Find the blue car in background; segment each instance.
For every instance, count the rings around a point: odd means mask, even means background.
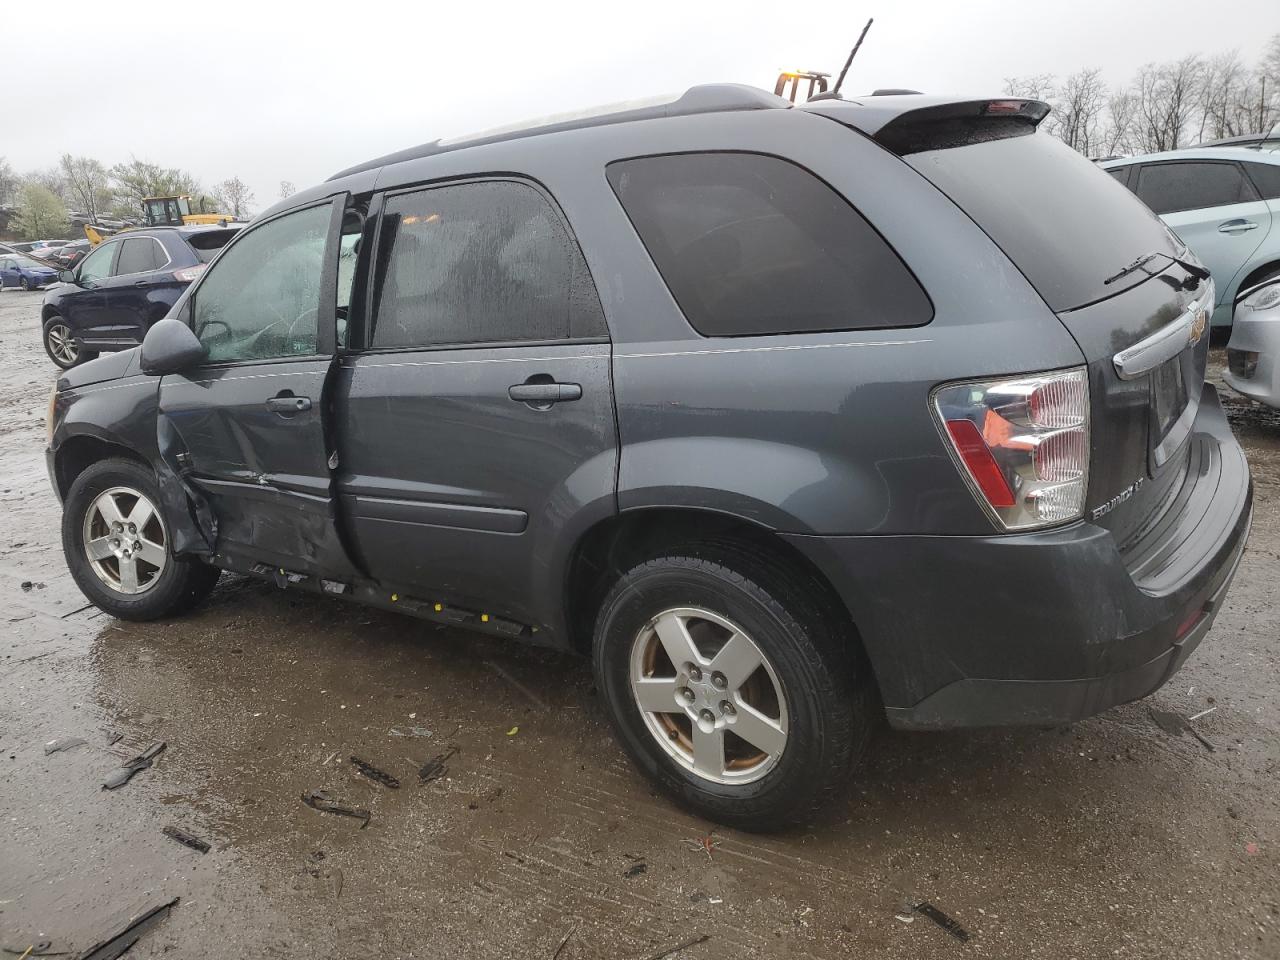
[[[146,228],[123,232],[98,245],[72,270],[64,270],[60,275],[64,282],[46,293],[41,315],[44,346],[51,361],[64,370],[109,351],[118,351],[138,345],[151,325],[165,316],[187,287],[240,228],[193,226]]]
[[[1187,149],[1104,162],[1099,165],[1147,204],[1169,226],[1211,272],[1217,292],[1212,324],[1229,328],[1238,294],[1280,274],[1280,153],[1229,147]]]
[[[56,269],[21,255],[0,254],[0,288],[9,287],[19,287],[24,290],[35,290],[57,281],[58,273]]]

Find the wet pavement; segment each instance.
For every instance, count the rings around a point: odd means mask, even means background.
[[[1252,539],[1227,603],[1208,639],[1174,680],[1152,698],[1063,729],[881,736],[845,805],[811,829],[766,838],[723,829],[683,813],[652,792],[612,741],[585,662],[227,576],[208,603],[186,619],[141,625],[116,621],[86,605],[63,568],[58,507],[43,471],[44,414],[54,371],[38,343],[39,294],[0,292],[0,656],[0,945],[18,954],[40,939],[83,950],[139,911],[180,896],[178,906],[132,948],[135,957],[641,958],[701,937],[676,958],[1018,957],[1280,957],[1280,452],[1280,417],[1224,392],[1255,473],[1256,511]],[[1217,708],[1193,724],[1217,749],[1160,730],[1147,707],[1190,715]],[[168,748],[118,791],[100,789],[109,773],[159,740]],[[315,789],[369,811],[369,822],[314,810],[300,798]],[[928,901],[968,932],[966,944],[920,913],[898,916],[904,899]],[[357,772],[352,755],[398,778],[395,790]],[[212,844],[205,855],[163,834],[172,825]],[[421,784],[418,769],[453,748],[440,778]],[[46,755],[45,743],[70,736],[86,743]]]

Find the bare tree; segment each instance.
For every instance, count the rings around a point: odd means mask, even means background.
[[[64,154],[60,161],[60,170],[66,182],[71,201],[77,205],[80,211],[87,215],[91,222],[96,222],[100,214],[110,203],[108,172],[100,161],[89,157]]]
[[[1053,132],[1069,146],[1087,156],[1095,156],[1103,144],[1103,117],[1107,104],[1107,90],[1099,68],[1087,68],[1069,76],[1061,87],[1056,105]]]
[[[286,180],[280,181],[279,194],[280,199],[285,199],[293,195],[296,191],[296,187],[293,182]]]
[[[0,208],[12,207],[17,201],[17,195],[20,182],[6,158],[0,157]]]
[[[1203,79],[1204,64],[1196,54],[1164,64],[1147,64],[1140,69],[1136,79],[1134,93],[1137,98],[1137,113],[1134,134],[1135,145],[1141,152],[1157,152],[1176,149],[1185,144],[1187,127],[1195,112]]]
[[[1053,74],[1040,74],[1026,77],[1005,77],[1004,82],[1004,91],[1011,96],[1044,101],[1050,103],[1055,99],[1057,92],[1056,79]]]
[[[218,184],[214,189],[214,196],[231,214],[236,219],[246,219],[254,201],[254,195],[247,185],[237,177],[233,177]]]
[[[1117,89],[1112,92],[1107,104],[1108,122],[1104,138],[1103,155],[1114,156],[1124,150],[1128,150],[1132,141],[1132,133],[1137,115],[1137,99],[1131,92],[1121,89]]]

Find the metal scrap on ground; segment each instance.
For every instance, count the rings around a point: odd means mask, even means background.
[[[680,952],[690,947],[698,945],[710,939],[710,935],[704,934],[682,942],[674,946],[646,956],[643,960],[661,960]]]
[[[391,789],[398,789],[401,785],[399,779],[375,767],[371,764],[353,755],[349,760],[357,769],[360,774]]]
[[[914,905],[914,910],[932,921],[947,933],[962,943],[968,943],[971,935],[956,921],[927,901],[922,901]]]
[[[142,935],[168,917],[172,907],[180,901],[176,897],[166,902],[151,908],[128,922],[124,927],[78,955],[76,960],[115,960],[131,948]]]
[[[210,844],[174,826],[165,826],[162,830],[163,834],[180,843],[203,854],[208,853],[211,848]]]
[[[436,756],[423,765],[419,772],[419,780],[422,785],[441,778],[448,772],[447,761],[459,752],[455,745],[444,753]]]
[[[371,818],[371,812],[364,808],[357,808],[335,798],[325,790],[313,790],[303,794],[301,798],[304,803],[316,810],[362,820],[361,829],[366,828]]]
[[[1211,742],[1192,727],[1188,719],[1177,713],[1169,711],[1164,711],[1149,707],[1149,713],[1153,721],[1166,733],[1172,736],[1179,736],[1185,733],[1189,733],[1195,738],[1210,752],[1214,752],[1216,748]],[[1196,716],[1202,716],[1210,711],[1204,711]]]
[[[155,757],[166,749],[167,744],[161,741],[153,744],[132,760],[109,774],[102,786],[103,789],[112,790],[116,789],[128,782],[135,774],[152,766]]]

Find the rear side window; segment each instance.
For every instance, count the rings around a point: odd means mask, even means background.
[[[1280,199],[1280,165],[1251,162],[1244,162],[1250,177],[1264,199]]]
[[[468,343],[559,340],[603,336],[605,328],[599,300],[578,246],[552,204],[535,187],[519,182],[493,180],[443,186],[393,196],[386,201],[378,240],[375,320],[369,345],[374,348],[407,348]]]
[[[1176,161],[1144,164],[1139,172],[1136,193],[1155,213],[1162,214],[1227,205],[1257,199],[1257,194],[1236,163],[1205,161],[1206,162]]]
[[[156,271],[167,259],[158,241],[149,237],[133,238],[122,241],[122,247],[113,274],[119,276]]]
[[[211,262],[218,252],[238,233],[240,228],[231,229],[209,229],[185,235],[186,241],[195,253],[200,262],[207,263]]]
[[[671,292],[692,326],[703,336],[740,336],[917,326],[932,320],[932,305],[916,279],[876,230],[833,189],[803,168],[772,156],[743,153],[700,153],[648,157],[611,163],[607,177]]]
[[[1105,171],[1122,184],[1127,184],[1130,172],[1130,167],[1126,166],[1111,168]]]

